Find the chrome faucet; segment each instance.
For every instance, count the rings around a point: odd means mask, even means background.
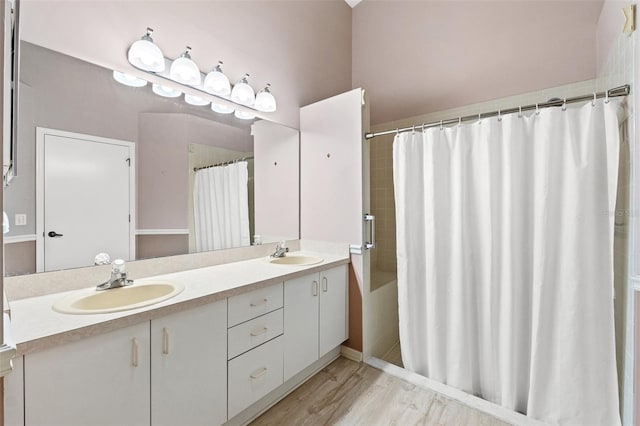
[[[277,258],[281,258],[286,256],[286,254],[289,250],[290,249],[285,246],[285,241],[280,241],[282,242],[277,243],[275,252],[270,255],[270,257]]]
[[[125,264],[124,260],[120,259],[115,259],[112,264],[111,276],[109,280],[97,286],[96,289],[98,291],[122,287],[127,286],[133,284],[133,280],[127,279],[127,274],[125,270]]]

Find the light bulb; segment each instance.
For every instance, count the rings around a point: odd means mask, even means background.
[[[146,80],[138,78],[129,74],[128,74],[113,70],[113,78],[118,82],[125,85],[133,87],[142,87],[146,86],[148,82]]]
[[[156,72],[163,72],[165,69],[165,61],[163,53],[158,46],[154,44],[151,35],[154,31],[150,28],[147,28],[146,34],[139,40],[133,43],[129,49],[128,54],[128,61],[137,68],[147,71]]]
[[[231,100],[242,105],[252,106],[255,100],[255,93],[252,87],[248,84],[248,80],[249,74],[245,74],[245,76],[235,84],[231,92]]]
[[[179,91],[170,87],[165,86],[153,83],[152,87],[152,91],[156,94],[165,97],[171,98],[175,98],[181,96],[182,92]]]
[[[236,110],[234,114],[236,118],[237,118],[245,120],[250,120],[255,119],[255,115],[248,113],[244,111]]]
[[[179,58],[175,59],[171,65],[170,72],[170,78],[179,83],[195,86],[201,84],[201,76],[200,71],[196,63],[191,59],[190,52],[191,48],[187,46],[186,50]]]
[[[223,61],[219,61],[217,66],[210,72],[206,76],[204,80],[203,86],[204,90],[210,93],[219,95],[223,96],[227,96],[231,93],[231,89],[230,82],[226,75],[222,71],[221,66]]]
[[[268,83],[265,88],[259,91],[256,96],[254,106],[257,110],[265,112],[275,112],[277,107],[275,97],[270,93],[270,84]]]
[[[213,102],[211,104],[211,109],[215,112],[222,114],[229,114],[234,112],[234,108],[229,106],[220,104]]]
[[[189,94],[185,94],[185,102],[192,105],[197,106],[204,106],[209,105],[210,101],[197,96],[191,95]]]

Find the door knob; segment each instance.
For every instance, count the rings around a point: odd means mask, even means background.
[[[63,235],[64,234],[59,234],[54,231],[49,231],[47,235],[52,238],[57,237],[62,237]]]

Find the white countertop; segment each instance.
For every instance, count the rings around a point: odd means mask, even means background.
[[[74,315],[55,312],[52,308],[54,302],[78,290],[18,300],[10,302],[12,335],[17,347],[18,355],[34,352],[53,346],[118,329],[225,298],[339,265],[349,263],[348,255],[304,251],[295,253],[322,257],[324,262],[306,266],[280,265],[269,263],[265,257],[146,278],[134,281],[134,283],[155,280],[178,282],[184,285],[184,291],[170,299],[153,305],[131,310],[111,313]]]

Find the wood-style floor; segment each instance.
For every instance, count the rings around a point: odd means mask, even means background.
[[[438,394],[415,386],[363,363],[359,363],[340,357],[253,422],[252,425],[364,425],[368,426],[389,425],[406,426],[404,425],[503,426],[508,424],[493,417]]]

